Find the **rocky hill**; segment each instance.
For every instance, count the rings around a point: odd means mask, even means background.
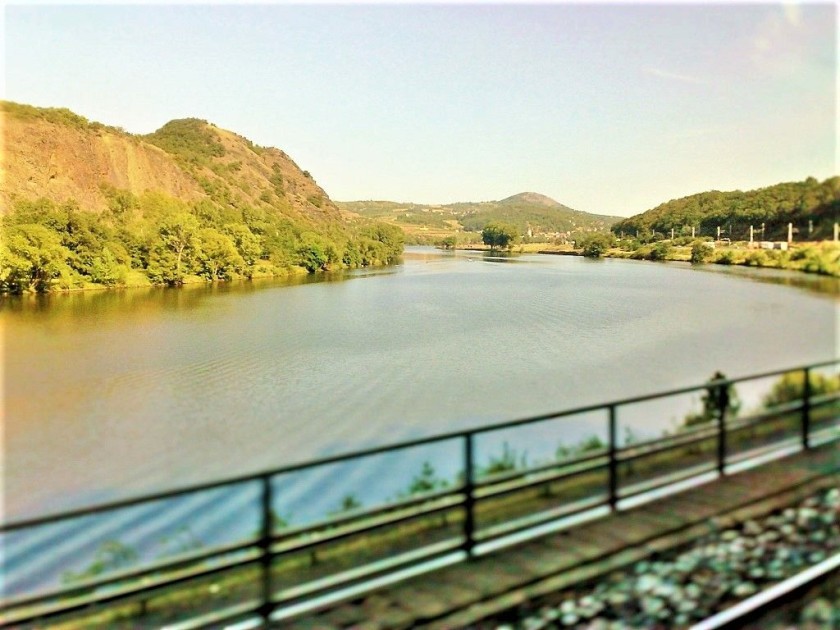
[[[342,220],[339,211],[322,189],[280,149],[260,147],[238,135],[197,119],[172,120],[154,133],[143,136],[129,134],[117,128],[90,122],[68,110],[39,108],[5,102],[0,113],[0,124],[4,130],[5,150],[1,164],[4,182],[0,195],[4,212],[10,210],[16,200],[43,198],[59,203],[73,198],[83,210],[102,212],[109,208],[108,189],[124,190],[137,196],[152,191],[190,202],[205,199],[239,207],[249,206],[279,213],[292,219],[316,222]]]
[[[397,229],[356,217],[343,215],[313,178],[280,149],[261,147],[245,138],[200,119],[174,120],[148,135],[136,135],[91,121],[66,109],[36,107],[3,101],[0,116],[5,145],[0,162],[0,199],[5,247],[0,247],[0,291],[44,290],[99,284],[134,284],[142,280],[163,284],[179,284],[191,276],[208,280],[288,273],[296,269],[314,270],[388,263],[402,251],[402,235]]]

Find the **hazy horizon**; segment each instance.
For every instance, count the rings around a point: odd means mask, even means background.
[[[4,99],[46,107],[66,107],[86,118],[145,134],[176,118],[200,117],[258,143],[283,149],[337,201],[378,200],[432,204],[501,200],[524,191],[540,193],[576,210],[628,217],[675,198],[709,190],[745,190],[813,177],[822,180],[836,174],[837,10],[833,4],[637,4],[349,5],[229,4],[198,6],[175,3],[166,5],[8,6],[5,12],[6,53]]]

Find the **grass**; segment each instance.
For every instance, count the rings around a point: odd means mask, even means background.
[[[719,247],[711,251],[706,264],[732,265],[797,271],[833,277],[840,277],[840,244],[832,241],[795,244],[789,251],[753,249],[748,248],[746,243],[737,243],[727,247]],[[514,246],[513,251],[520,253],[535,253],[581,255],[581,250],[575,248],[570,244],[534,243],[521,243]],[[643,245],[635,250],[630,250],[614,247],[607,250],[603,257],[642,260],[653,260],[654,245]],[[673,246],[668,249],[664,261],[690,262],[691,258],[691,246]],[[482,244],[471,244],[470,248],[484,249]],[[465,244],[459,244],[458,248],[464,248]]]

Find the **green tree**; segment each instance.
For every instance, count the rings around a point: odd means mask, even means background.
[[[708,381],[709,386],[701,397],[702,410],[698,413],[690,413],[684,418],[683,426],[687,428],[708,422],[718,418],[721,407],[730,416],[737,416],[741,405],[735,386],[731,383],[726,387],[714,383],[727,379],[721,372],[716,372]]]
[[[229,224],[224,227],[224,232],[232,238],[237,250],[247,266],[251,267],[260,259],[262,252],[262,245],[259,237],[252,232],[246,225],[239,223],[234,224]]]
[[[706,262],[711,258],[712,249],[704,241],[696,241],[692,244],[691,251],[691,255],[690,260],[692,264],[701,264]]]
[[[445,250],[455,250],[457,243],[457,237],[453,235],[450,235],[438,241],[437,245],[441,248]]]
[[[482,231],[482,239],[485,245],[490,246],[491,250],[504,249],[511,249],[520,237],[520,233],[516,227],[510,224],[498,222],[491,222],[486,225]]]
[[[60,235],[41,225],[26,224],[13,226],[5,231],[3,254],[0,263],[0,276],[11,292],[45,292],[49,290],[53,280],[63,276],[72,276],[72,271],[66,261],[72,256],[70,251],[62,245]]]
[[[301,235],[301,241],[297,247],[296,251],[300,265],[307,269],[311,273],[316,271],[325,269],[329,259],[327,249],[327,245],[320,236],[312,232],[306,232]]]
[[[204,228],[199,231],[200,249],[197,254],[197,259],[201,275],[212,281],[220,279],[230,279],[245,266],[245,262],[239,253],[232,239],[228,235],[223,234],[212,228]]]
[[[124,284],[128,271],[128,267],[120,263],[110,248],[106,246],[103,248],[101,256],[95,256],[91,264],[90,277],[93,282],[109,286],[120,284]]]
[[[671,244],[666,241],[658,241],[652,248],[649,256],[651,261],[665,261],[671,253]]]
[[[591,233],[583,236],[577,244],[581,247],[583,256],[593,258],[598,258],[604,255],[609,248],[613,245],[613,237],[607,234],[597,233]]]
[[[179,285],[183,283],[184,270],[189,267],[199,250],[200,242],[198,221],[192,214],[181,212],[162,218],[157,227],[157,240],[151,249],[149,267],[150,275],[154,280],[173,285]]]
[[[395,262],[399,259],[403,252],[405,238],[404,233],[399,227],[385,223],[377,222],[362,229],[360,235],[381,244],[383,247],[377,248],[379,253],[378,260],[383,264],[391,264]]]

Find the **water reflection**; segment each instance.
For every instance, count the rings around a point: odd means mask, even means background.
[[[225,282],[186,284],[181,287],[139,287],[60,292],[46,294],[0,295],[0,313],[10,313],[53,318],[89,318],[105,313],[136,313],[147,308],[153,311],[175,311],[188,310],[202,306],[206,301],[218,296],[239,294],[244,295],[267,289],[294,287],[313,284],[343,282],[352,279],[398,273],[395,267],[380,268],[294,275],[282,278],[263,278],[236,280]]]
[[[513,263],[526,262],[520,259],[521,254],[513,252],[495,251],[494,252],[484,251],[481,259],[487,262],[502,263]]]
[[[494,421],[544,413],[702,382],[717,369],[732,377],[831,358],[835,353],[836,303],[814,295],[813,286],[825,286],[836,296],[836,283],[751,270],[696,273],[686,265],[515,254],[507,256],[410,248],[404,265],[331,274],[189,286],[179,289],[148,288],[5,298],[0,319],[5,337],[5,426],[8,464],[7,509],[56,509],[101,495],[133,493],[242,473],[291,461]],[[806,291],[737,281],[733,277],[810,288]],[[644,428],[660,431],[657,419]]]
[[[787,270],[770,269],[762,268],[763,269],[734,266],[707,265],[692,266],[692,269],[709,273],[716,273],[760,282],[794,287],[829,295],[840,296],[840,278]]]

